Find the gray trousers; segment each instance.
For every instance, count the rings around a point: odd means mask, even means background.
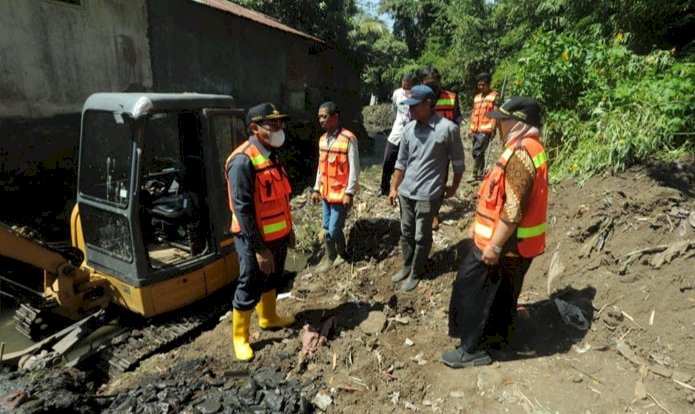
[[[400,241],[404,262],[404,268],[410,268],[413,275],[417,277],[421,276],[424,272],[430,250],[432,246],[432,221],[433,217],[438,211],[441,204],[442,198],[438,197],[432,200],[424,201],[412,200],[399,194],[399,201],[401,220],[401,237]]]

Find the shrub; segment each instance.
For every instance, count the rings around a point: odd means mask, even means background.
[[[593,39],[572,34],[536,33],[534,40],[525,47],[516,63],[511,65],[513,94],[534,96],[547,108],[543,134],[551,158],[553,179],[558,180],[567,175],[574,175],[582,180],[592,175],[608,171],[616,172],[647,157],[653,157],[669,160],[695,151],[693,143],[695,103],[695,64],[690,62],[680,63],[675,60],[672,51],[656,51],[644,56],[634,54],[624,45],[629,36],[621,33],[611,40]]]

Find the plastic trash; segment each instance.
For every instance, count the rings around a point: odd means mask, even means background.
[[[585,331],[589,328],[589,323],[580,308],[570,303],[560,299],[555,298],[554,301],[560,315],[565,323],[576,328],[577,329]]]

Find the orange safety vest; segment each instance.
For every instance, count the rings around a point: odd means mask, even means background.
[[[319,162],[320,184],[319,188],[321,196],[329,203],[342,203],[348,183],[350,168],[348,157],[348,149],[352,141],[357,139],[351,131],[341,127],[337,137],[333,141],[330,147],[328,145],[327,133],[324,133],[319,140]]]
[[[493,132],[495,127],[495,120],[485,116],[486,113],[493,110],[494,108],[495,101],[498,95],[497,91],[493,91],[483,98],[482,93],[477,94],[474,99],[473,109],[471,114],[470,131],[472,133],[478,132],[487,133]]]
[[[449,91],[441,90],[438,97],[437,101],[435,105],[435,112],[448,119],[453,122],[455,122],[455,116],[456,94]]]
[[[545,248],[545,236],[548,199],[548,168],[547,155],[537,136],[526,136],[519,140],[509,143],[495,166],[486,177],[478,192],[478,204],[475,221],[474,234],[474,242],[482,251],[490,242],[500,219],[500,215],[505,199],[505,168],[514,151],[523,148],[528,152],[532,159],[535,169],[535,177],[532,189],[525,212],[516,230],[518,252],[521,256],[529,258],[537,256],[543,253]]]
[[[247,141],[231,153],[225,164],[225,172],[229,169],[231,161],[236,155],[245,154],[252,162],[255,174],[254,201],[254,208],[256,224],[264,242],[274,241],[289,235],[292,229],[292,223],[290,201],[291,188],[287,176],[283,167],[262,154],[260,150],[252,143]],[[234,210],[230,190],[228,190],[229,204],[232,215],[231,231],[235,234],[241,233],[241,228]],[[228,189],[234,184],[229,182],[229,178],[227,174]]]

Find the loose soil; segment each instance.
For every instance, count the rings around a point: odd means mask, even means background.
[[[390,207],[386,198],[371,195],[378,187],[380,166],[368,167],[361,176],[362,190],[345,226],[351,262],[321,275],[313,271],[321,256],[313,254],[288,288],[289,296],[278,301],[279,312],[296,314],[297,324],[288,330],[261,331],[252,320],[251,338],[256,357],[250,364],[234,360],[229,317],[185,345],[150,358],[134,372],[117,376],[97,389],[82,391],[102,397],[122,396],[154,378],[163,382],[180,374],[182,367],[196,367],[186,371],[190,379],[199,377],[228,378],[275,365],[288,381],[300,384],[307,399],[314,401],[310,409],[332,413],[377,413],[417,411],[447,413],[509,412],[514,413],[695,412],[695,353],[691,350],[695,333],[695,197],[695,167],[690,163],[667,165],[652,163],[633,167],[623,173],[591,178],[581,185],[568,179],[553,186],[550,201],[547,252],[534,260],[525,280],[510,350],[493,354],[493,365],[453,370],[439,362],[440,353],[457,345],[447,334],[447,312],[452,283],[460,261],[471,245],[467,230],[473,217],[475,186],[463,182],[456,196],[445,201],[441,214],[444,223],[436,233],[427,275],[414,292],[404,293],[389,279],[401,266],[398,210]],[[297,225],[319,227],[320,207],[311,205],[307,191],[293,200]],[[302,339],[308,326],[332,328],[325,342],[310,356],[302,354]],[[568,309],[575,314],[565,322],[558,309]],[[102,402],[98,407],[114,413],[117,407]],[[151,411],[161,406],[155,397]],[[213,382],[207,388],[226,387]],[[185,412],[205,412],[201,407]]]

